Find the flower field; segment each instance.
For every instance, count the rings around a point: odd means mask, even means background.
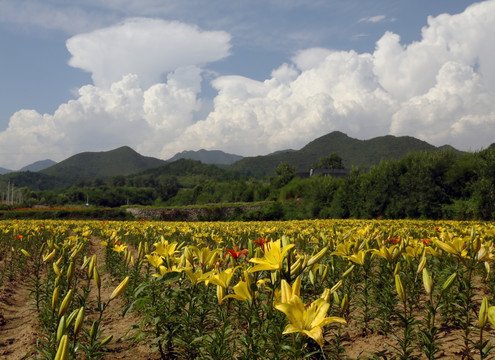
[[[274,222],[187,222],[29,221],[0,221],[0,357],[11,359],[372,359],[495,359],[495,281],[493,266],[495,258],[495,224],[481,222],[325,220]]]

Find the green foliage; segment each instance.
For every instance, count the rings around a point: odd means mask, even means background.
[[[352,138],[338,131],[334,131],[311,142],[299,150],[280,152],[263,156],[251,157],[246,157],[230,166],[229,169],[237,171],[248,176],[260,178],[273,175],[276,168],[280,162],[286,162],[296,167],[297,171],[309,171],[317,159],[328,156],[328,154],[336,153],[341,157],[346,168],[362,167],[367,168],[375,166],[386,160],[398,160],[410,153],[427,152],[439,152],[443,148],[438,148],[423,141],[410,137],[396,137],[388,135],[367,140],[360,140]]]
[[[337,153],[333,152],[329,156],[325,156],[318,159],[318,162],[314,164],[313,168],[316,169],[344,169],[343,160]]]

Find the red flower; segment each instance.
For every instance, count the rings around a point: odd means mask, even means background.
[[[242,255],[244,255],[246,258],[248,255],[248,251],[247,249],[237,250],[238,248],[236,244],[234,247],[234,249],[226,249],[226,251],[224,255],[224,259],[229,254],[236,260]]]
[[[252,240],[254,243],[261,247],[264,252],[264,245],[267,241],[268,243],[268,239],[264,239],[260,237],[258,240]]]
[[[422,239],[422,241],[424,245],[428,245],[431,241],[431,240],[427,238],[423,238],[425,239]]]
[[[16,239],[19,240],[23,238],[23,236],[19,234],[17,236],[16,234]]]
[[[400,238],[389,238],[385,241],[393,244],[396,244],[400,242]]]

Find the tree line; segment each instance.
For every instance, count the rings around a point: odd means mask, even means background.
[[[23,198],[27,206],[38,204],[55,206],[84,204],[88,201],[90,206],[116,207],[126,205],[178,206],[199,204],[243,202],[267,202],[265,210],[241,215],[246,219],[298,219],[321,218],[379,218],[468,219],[495,220],[495,145],[484,150],[474,153],[458,153],[451,151],[413,153],[399,160],[389,160],[369,169],[354,168],[345,178],[320,175],[309,177],[301,177],[293,166],[285,162],[280,163],[272,176],[261,179],[249,178],[227,172],[223,169],[191,172],[185,175],[178,170],[177,175],[152,172],[129,176],[118,176],[106,179],[81,180],[68,189],[31,191],[27,188],[23,188]],[[342,161],[336,153],[315,162],[314,168],[342,168]]]

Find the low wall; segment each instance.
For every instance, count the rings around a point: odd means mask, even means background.
[[[129,212],[136,218],[149,220],[180,221],[213,221],[226,220],[232,218],[236,213],[242,213],[259,210],[264,207],[260,205],[255,206],[230,206],[222,207],[218,206],[212,207],[201,207],[179,208],[131,208],[125,209]]]

